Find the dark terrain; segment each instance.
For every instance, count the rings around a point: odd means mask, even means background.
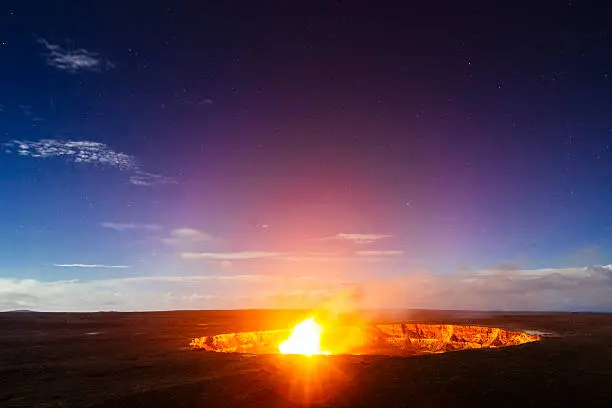
[[[280,311],[199,311],[193,312],[119,313],[0,313],[0,407],[137,407],[283,406],[297,404],[332,406],[478,407],[612,406],[612,314],[492,314],[461,312],[390,312],[376,317],[377,321],[410,321],[486,325],[512,329],[538,330],[553,333],[541,341],[511,348],[467,351],[417,357],[337,356],[308,358],[274,355],[247,355],[212,353],[188,349],[192,337],[228,332],[258,330],[285,327],[300,317],[300,312]]]

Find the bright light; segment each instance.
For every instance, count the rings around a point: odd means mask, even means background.
[[[312,318],[307,319],[295,326],[289,338],[278,346],[281,354],[299,354],[308,356],[324,354],[326,355],[330,353],[321,349],[320,340],[324,328]]]

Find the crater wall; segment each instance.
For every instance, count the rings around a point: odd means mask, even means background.
[[[514,346],[539,340],[539,336],[522,332],[482,326],[440,325],[405,323],[358,326],[343,326],[326,328],[321,339],[322,347],[332,354],[370,354],[411,355],[428,354],[470,349],[493,348]],[[195,338],[190,342],[190,347],[215,352],[230,352],[259,354],[278,353],[278,345],[289,337],[291,330],[285,329],[221,334]]]

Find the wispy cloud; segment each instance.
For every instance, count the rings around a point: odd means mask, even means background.
[[[188,260],[197,260],[234,261],[264,259],[270,259],[295,262],[323,262],[346,261],[356,260],[355,256],[344,253],[320,252],[290,252],[247,250],[249,251],[225,252],[189,252],[185,251],[180,254],[182,258]],[[363,262],[364,258],[369,258],[374,261],[381,258],[396,257],[402,256],[405,252],[397,250],[382,250],[378,251],[357,251],[353,254],[361,258],[358,260]],[[231,264],[222,265],[228,268]]]
[[[182,248],[190,246],[204,244],[212,242],[214,239],[214,237],[204,232],[195,229],[189,228],[179,228],[171,231],[170,237],[160,239],[166,245]]]
[[[372,250],[370,251],[355,251],[355,255],[359,256],[372,257],[396,257],[404,255],[404,251],[400,250]]]
[[[289,253],[285,252],[276,258],[284,260],[296,262],[311,261],[329,261],[342,260],[351,259],[344,256],[340,255],[336,253],[326,252],[291,252]]]
[[[133,185],[146,186],[150,186],[168,184],[176,184],[177,182],[175,179],[165,176],[158,174],[141,171],[137,170],[130,176],[129,180]]]
[[[533,278],[553,275],[571,277],[579,277],[584,276],[590,272],[592,267],[576,268],[552,268],[530,269],[524,269],[509,267],[501,267],[497,268],[474,271],[474,275],[502,276],[516,278]],[[604,267],[612,270],[612,266],[606,266]]]
[[[221,281],[261,281],[273,279],[275,275],[257,274],[238,274],[236,275],[213,275],[169,276],[159,275],[161,276],[143,276],[131,277],[108,280],[116,282],[127,283],[153,282],[178,283],[194,283],[206,281],[212,281],[216,280]]]
[[[190,252],[184,252],[180,254],[183,259],[193,260],[197,260],[201,259],[206,260],[229,261],[275,258],[283,257],[290,255],[287,253],[279,252],[257,251],[243,251],[239,252],[204,252],[200,253]]]
[[[141,186],[150,186],[177,183],[172,178],[157,174],[143,171],[134,156],[114,150],[104,143],[89,141],[81,141],[50,139],[42,139],[37,141],[19,140],[13,140],[3,145],[6,153],[14,153],[24,157],[39,158],[56,158],[71,162],[113,167],[123,171],[132,173],[129,178],[130,184]]]
[[[163,229],[163,227],[159,225],[155,224],[148,224],[128,223],[106,222],[102,222],[102,226],[106,228],[113,229],[117,231],[125,231],[129,230],[142,229],[150,231],[159,231]]]
[[[55,267],[70,268],[108,268],[123,269],[130,268],[130,266],[128,265],[114,265],[92,264],[54,264]]]
[[[125,171],[132,171],[138,168],[137,163],[134,157],[130,155],[112,150],[110,147],[102,143],[89,141],[81,141],[46,139],[43,139],[38,141],[14,140],[4,144],[6,152],[34,158],[60,158],[72,162],[94,164],[115,167]]]
[[[74,74],[81,71],[89,71],[98,72],[104,69],[113,68],[114,64],[100,57],[98,53],[92,52],[82,48],[70,49],[65,48],[57,44],[53,44],[44,39],[39,39],[38,42],[44,46],[47,65],[55,68],[64,71]]]
[[[387,234],[358,233],[339,233],[334,236],[322,238],[319,240],[336,240],[347,241],[352,242],[358,244],[367,244],[375,242],[384,239],[393,237],[393,235]]]

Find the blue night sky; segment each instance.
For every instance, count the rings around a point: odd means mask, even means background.
[[[20,1],[3,1],[0,16],[0,310],[143,310],[272,307],[403,307],[518,310],[612,310],[612,37],[607,10],[574,2],[538,2],[541,6],[504,7],[488,2],[410,7],[361,1],[266,2],[148,2],[147,8],[135,2]]]

